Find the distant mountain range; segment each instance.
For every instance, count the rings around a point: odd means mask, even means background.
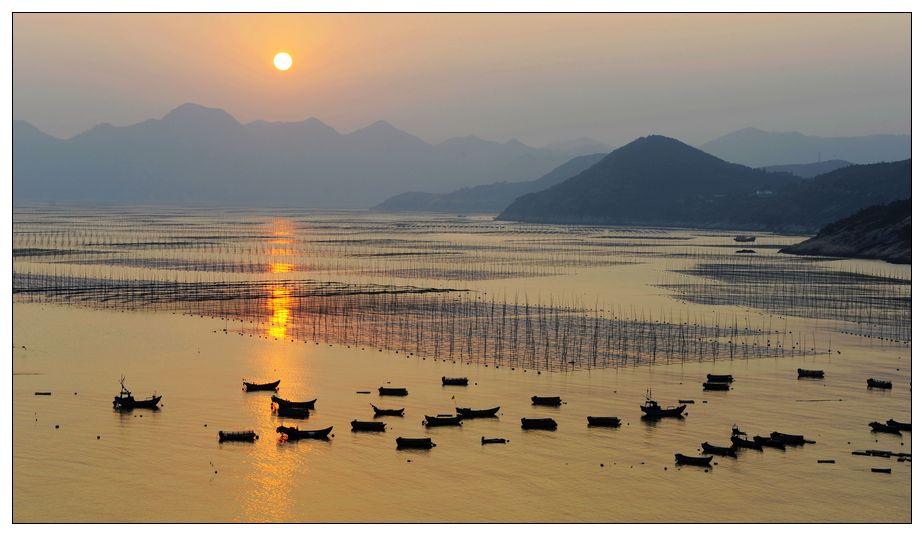
[[[716,227],[760,229],[802,232],[811,231],[869,205],[911,197],[911,160],[884,164],[848,166],[810,179],[800,179],[789,173],[769,172],[727,162],[676,140],[661,136],[649,136],[637,140],[612,152],[596,164],[568,180],[545,190],[520,197],[500,214],[499,219],[531,222]]]
[[[766,171],[773,172],[786,172],[804,178],[810,178],[845,167],[853,164],[843,160],[829,160],[815,163],[765,166],[761,168]]]
[[[781,252],[793,254],[875,259],[884,260],[895,263],[910,264],[912,260],[912,207],[911,198],[893,202],[887,205],[877,205],[862,210],[848,217],[827,225],[813,238],[782,249]]]
[[[461,213],[498,213],[520,196],[530,193],[540,191],[559,183],[583,171],[601,160],[606,154],[592,154],[574,158],[535,180],[518,182],[502,182],[460,189],[446,194],[436,194],[421,192],[410,192],[391,197],[372,209],[381,211],[419,211]]]
[[[242,124],[223,110],[185,103],[163,117],[124,127],[102,124],[67,140],[51,137],[24,121],[13,121],[14,201],[65,202],[132,202],[178,204],[291,206],[314,207],[367,207],[401,191],[420,190],[443,192],[495,181],[526,181],[542,175],[569,160],[600,148],[593,140],[572,140],[557,148],[533,148],[514,140],[502,143],[466,136],[432,145],[383,121],[344,135],[315,118],[297,122],[255,122]]]
[[[699,147],[703,150],[725,160],[754,167],[774,166],[782,162],[799,163],[810,163],[825,160],[839,159],[860,164],[896,161],[911,158],[911,137],[906,135],[875,135],[855,137],[822,137],[805,135],[798,132],[769,132],[753,128],[747,128],[724,135]]]

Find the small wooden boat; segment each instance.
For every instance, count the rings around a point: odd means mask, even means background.
[[[798,378],[824,378],[824,370],[818,370],[802,369],[797,369]]]
[[[398,388],[383,387],[379,387],[378,390],[380,396],[408,396],[408,390],[402,387]]]
[[[755,443],[756,443],[762,447],[766,447],[775,448],[781,450],[785,450],[786,444],[782,441],[768,437],[756,435],[753,438]]]
[[[707,381],[702,384],[704,391],[726,391],[730,390],[730,384],[726,383],[716,382]]]
[[[553,430],[557,429],[557,424],[555,420],[550,418],[521,418],[521,428],[525,430]]]
[[[795,435],[782,433],[774,431],[770,435],[771,439],[778,440],[787,445],[794,445],[815,444],[817,441],[806,439],[801,435]]]
[[[730,447],[724,447],[716,446],[712,445],[707,442],[703,442],[701,446],[704,454],[713,454],[722,456],[733,457],[737,457],[737,447],[734,446],[734,444]]]
[[[873,378],[868,378],[867,383],[868,389],[874,389],[872,388],[881,389],[892,389],[892,382],[884,380],[877,380]]]
[[[756,251],[752,249],[741,249],[736,251],[737,254],[752,254],[756,253]]]
[[[129,411],[135,409],[148,409],[157,410],[162,396],[154,395],[151,398],[138,400],[134,398],[132,394],[124,385],[124,376],[120,380],[121,390],[118,396],[113,397],[113,409]]]
[[[731,439],[732,445],[740,449],[740,448],[756,450],[763,451],[762,446],[756,442],[745,438],[740,435],[732,435],[730,439]]]
[[[735,380],[732,375],[707,374],[707,381],[715,383],[731,383]]]
[[[887,424],[883,424],[879,422],[873,422],[869,423],[872,432],[884,433],[888,433],[892,434],[901,435],[901,431],[898,427],[893,427]]]
[[[388,416],[404,416],[404,408],[393,409],[383,408],[379,408],[372,404],[369,404],[373,407],[375,417]]]
[[[315,399],[308,401],[290,401],[279,397],[273,394],[271,397],[272,402],[276,404],[281,408],[284,407],[314,410],[315,408],[315,403],[317,399]]]
[[[462,377],[452,378],[443,376],[442,379],[442,386],[468,386],[468,377]]]
[[[218,431],[219,442],[233,441],[246,442],[253,442],[260,437],[252,430],[248,431]]]
[[[50,392],[38,391],[33,394],[36,396],[51,396],[52,393]]]
[[[879,473],[883,473],[890,474],[891,472],[891,468],[871,468],[871,472]]]
[[[266,383],[255,383],[243,381],[244,390],[248,392],[261,391],[276,391],[281,380],[275,380],[277,381]]]
[[[889,427],[896,428],[903,431],[911,431],[911,423],[900,422],[892,419],[888,419],[886,423]]]
[[[283,434],[282,439],[288,441],[303,439],[315,439],[326,440],[332,429],[332,426],[324,429],[314,430],[300,430],[296,427],[280,426],[276,428],[277,433]]]
[[[753,242],[757,241],[755,236],[745,235],[739,235],[734,237],[734,241],[737,242]]]
[[[351,423],[352,431],[385,432],[385,423],[381,421],[365,421],[353,420]]]
[[[425,416],[424,424],[428,427],[441,426],[457,426],[462,424],[462,416],[458,415],[453,416],[447,415],[439,415],[437,416]]]
[[[643,418],[652,419],[658,419],[666,417],[675,417],[682,418],[685,410],[687,406],[685,404],[673,407],[662,408],[657,402],[651,398],[650,389],[646,396],[646,400],[645,404],[640,406],[641,410],[644,414]]]
[[[504,444],[510,441],[506,439],[502,438],[485,438],[483,435],[481,438],[481,445],[490,444]]]
[[[562,401],[560,397],[556,396],[546,397],[536,396],[532,396],[531,399],[533,405],[544,406],[549,406],[556,407],[561,405]]]
[[[588,426],[605,427],[619,427],[621,424],[621,420],[617,417],[601,417],[587,416]]]
[[[279,406],[275,410],[276,414],[281,417],[285,417],[303,419],[307,419],[310,415],[310,410],[302,408],[286,407]]]
[[[687,456],[676,452],[675,456],[676,464],[683,465],[692,465],[697,466],[710,467],[713,456],[699,457],[695,457]]]
[[[396,439],[397,449],[430,449],[436,446],[436,444],[432,442],[431,438],[410,438],[398,437]]]
[[[494,408],[482,409],[460,408],[456,407],[456,411],[463,419],[484,418],[491,418],[495,417],[500,408],[499,406]]]

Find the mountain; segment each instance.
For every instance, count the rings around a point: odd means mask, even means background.
[[[409,192],[390,197],[372,209],[381,211],[413,211],[463,213],[498,213],[521,195],[542,190],[548,187],[561,182],[583,171],[603,158],[606,154],[592,154],[574,158],[535,180],[519,182],[502,182],[459,189],[445,194],[437,194],[421,192]]]
[[[581,153],[531,147],[514,140],[502,143],[467,137],[433,145],[382,120],[345,135],[315,118],[294,122],[258,121],[242,124],[224,110],[188,103],[178,107],[162,117],[123,127],[101,124],[66,140],[50,137],[25,121],[13,121],[14,202],[118,202],[164,204],[293,206],[312,207],[367,207],[391,195],[410,190],[445,192],[493,181],[528,181],[566,162]]]
[[[911,198],[884,205],[877,205],[862,210],[848,217],[825,226],[815,237],[780,250],[783,253],[854,258],[877,259],[895,263],[910,264],[912,256],[912,209]]]
[[[795,132],[769,132],[753,128],[746,128],[728,134],[704,144],[699,148],[724,160],[754,167],[772,166],[780,162],[805,163],[817,162],[821,160],[841,159],[860,164],[895,161],[911,158],[911,136],[901,135],[876,135],[856,137],[824,137],[810,136]]]
[[[649,136],[635,141],[614,151],[598,163],[574,177],[548,189],[520,197],[502,212],[498,219],[533,222],[712,227],[799,232],[814,231],[825,224],[848,215],[862,207],[911,197],[911,160],[890,163],[848,166],[810,179],[799,179],[788,173],[772,173],[726,162],[676,140],[659,136]]]
[[[804,178],[809,178],[845,167],[852,165],[852,163],[842,160],[827,160],[827,161],[804,164],[794,164],[765,166],[759,169],[770,172],[786,172]]]

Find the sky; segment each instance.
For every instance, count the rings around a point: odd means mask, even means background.
[[[13,21],[14,118],[27,120],[51,135],[69,137],[102,122],[125,125],[160,117],[186,101],[224,109],[244,123],[255,120],[298,121],[314,116],[345,133],[383,119],[432,143],[469,134],[500,141],[515,138],[535,146],[585,136],[615,145],[655,132],[698,144],[743,127],[831,136],[911,133],[911,20],[909,14],[276,14],[17,14]],[[272,58],[278,51],[289,51],[295,63],[284,73],[273,68]]]

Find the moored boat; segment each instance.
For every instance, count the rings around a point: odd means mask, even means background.
[[[379,408],[372,404],[369,404],[373,407],[375,417],[386,416],[404,416],[404,408],[391,409],[387,408]]]
[[[303,419],[307,419],[310,415],[310,410],[303,408],[287,407],[279,406],[275,408],[275,413],[280,417],[285,417]]]
[[[553,430],[557,429],[557,423],[554,419],[548,418],[521,418],[521,428],[525,430]]]
[[[717,383],[730,383],[734,381],[733,376],[729,374],[725,375],[713,374],[709,373],[707,376],[707,381]]]
[[[453,416],[449,415],[443,415],[431,416],[425,415],[424,425],[428,427],[439,426],[456,426],[462,424],[462,416],[458,415]]]
[[[707,442],[701,443],[702,450],[704,454],[713,454],[722,456],[733,457],[737,457],[737,448],[733,445],[730,447],[724,447],[712,445]]]
[[[463,419],[484,418],[490,418],[495,417],[500,408],[499,406],[493,408],[483,409],[461,408],[456,407],[456,411]]]
[[[442,386],[468,386],[468,377],[460,377],[452,378],[443,376],[442,379]]]
[[[315,409],[315,404],[317,399],[306,401],[290,401],[279,397],[274,394],[271,397],[272,402],[276,404],[280,407],[287,407],[312,410]]]
[[[755,443],[756,443],[762,447],[767,447],[785,450],[786,445],[783,441],[769,437],[755,435],[753,438]]]
[[[560,406],[563,402],[559,396],[550,396],[546,397],[538,396],[532,396],[531,399],[533,405],[544,406],[550,406],[555,407]]]
[[[734,237],[734,241],[737,242],[753,242],[757,241],[755,236],[747,235],[738,235]]]
[[[385,432],[385,423],[381,421],[366,421],[352,420],[351,423],[352,431]]]
[[[114,409],[121,410],[148,409],[157,410],[159,403],[163,395],[152,395],[152,398],[138,400],[134,398],[132,394],[124,385],[124,376],[120,380],[121,389],[119,395],[114,397],[113,402]]]
[[[800,435],[787,434],[774,431],[770,435],[770,439],[778,440],[787,445],[795,445],[812,444],[817,443],[813,440],[805,439],[804,436]]]
[[[726,391],[730,390],[730,384],[728,383],[717,382],[707,381],[702,384],[704,391]]]
[[[824,378],[824,370],[818,370],[804,369],[798,368],[797,370],[798,378]]]
[[[889,427],[896,428],[903,431],[911,431],[911,423],[900,422],[892,419],[888,419],[886,423]]]
[[[379,387],[378,390],[380,396],[408,396],[408,390],[402,387],[398,388],[386,387]]]
[[[682,418],[685,410],[687,406],[685,404],[672,407],[662,408],[656,401],[651,398],[651,392],[649,389],[646,395],[646,400],[645,404],[640,406],[641,410],[644,414],[643,418],[652,419],[658,419],[666,417],[675,417]]]
[[[875,388],[878,389],[892,389],[892,382],[884,380],[878,380],[870,377],[867,381],[867,385],[869,389]]]
[[[588,422],[588,426],[605,427],[618,427],[621,425],[621,421],[618,417],[612,416],[614,417],[598,416],[600,417],[591,416],[587,417]]]
[[[675,456],[676,464],[683,465],[691,465],[709,467],[714,456],[698,457],[687,456],[676,452]]]
[[[265,383],[259,383],[247,382],[245,379],[243,382],[244,390],[248,392],[261,391],[276,391],[281,380],[277,380],[273,382]]]
[[[481,445],[490,444],[504,444],[510,441],[506,439],[502,438],[485,438],[483,435],[481,438]]]
[[[410,438],[398,437],[396,439],[397,449],[429,449],[434,447],[437,445],[432,442],[431,438]]]
[[[895,427],[875,421],[869,423],[872,432],[883,433],[888,433],[897,435],[901,435],[901,431],[899,428]]]
[[[739,435],[732,435],[730,439],[732,443],[732,445],[740,449],[741,448],[763,451],[762,446],[756,442],[745,438]]]
[[[252,429],[248,431],[218,431],[219,442],[233,441],[248,442],[252,442],[260,438]]]
[[[333,427],[332,426],[324,429],[312,430],[300,430],[296,427],[280,426],[276,428],[277,433],[283,434],[281,439],[288,441],[303,439],[327,439]]]

